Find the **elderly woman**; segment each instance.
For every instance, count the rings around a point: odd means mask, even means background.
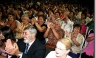
[[[29,22],[29,17],[26,15],[22,15],[21,19],[22,21],[18,27],[16,29],[16,39],[21,39],[22,37],[22,33],[24,28],[30,25]]]
[[[55,22],[53,23],[47,22],[47,27],[48,27],[45,33],[44,34],[44,38],[48,38],[48,41],[46,43],[46,51],[45,56],[51,51],[55,49],[56,44],[59,39],[64,37],[64,33],[65,33],[63,29],[61,29],[59,22]]]
[[[71,48],[71,44],[72,44],[71,40],[68,38],[63,38],[59,40],[58,41],[56,45],[55,51],[51,51],[46,57],[47,58],[71,58],[68,54]]]

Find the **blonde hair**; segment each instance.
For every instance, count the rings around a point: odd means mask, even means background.
[[[72,42],[70,38],[63,38],[59,39],[59,42],[63,43],[66,47],[67,50],[70,50],[72,45]]]

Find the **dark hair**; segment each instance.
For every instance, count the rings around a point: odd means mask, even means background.
[[[45,22],[46,20],[46,19],[45,15],[39,15],[38,18],[41,17],[42,17]]]
[[[60,12],[58,11],[56,12],[55,11],[55,15],[57,13],[60,15]]]
[[[12,28],[7,27],[9,26],[5,26],[0,29],[0,30],[5,38],[4,39],[4,43],[7,39],[11,39],[12,41],[16,41],[15,37],[11,29]]]
[[[81,29],[81,28],[80,24],[75,24],[73,25],[73,29],[76,27],[80,27],[80,31]]]
[[[11,12],[9,13],[8,14],[8,15],[12,15],[14,18],[15,14]]]

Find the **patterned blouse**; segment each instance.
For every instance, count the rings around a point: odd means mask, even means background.
[[[48,40],[46,44],[46,48],[56,49],[55,48],[56,44],[58,40],[53,33],[51,29],[50,28],[48,35]],[[61,38],[65,37],[64,36],[64,30],[62,29],[58,30],[56,30],[60,37]]]

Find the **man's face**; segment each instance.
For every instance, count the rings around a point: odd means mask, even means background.
[[[56,19],[59,18],[59,13],[56,13],[55,16]]]
[[[25,44],[26,43],[30,43],[30,42],[32,39],[32,34],[30,34],[29,30],[24,30],[23,35]]]

